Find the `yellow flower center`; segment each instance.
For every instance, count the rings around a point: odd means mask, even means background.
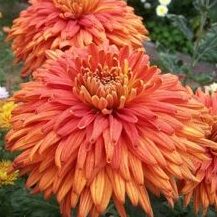
[[[76,18],[82,16],[80,15],[86,14],[93,11],[98,5],[100,1],[101,0],[94,0],[90,1],[84,0],[53,0],[54,3],[57,8],[61,9],[64,13],[64,17]]]
[[[0,180],[4,180],[3,181],[7,180],[8,175],[7,174],[5,171],[0,171]]]
[[[105,65],[98,64],[97,67],[93,68],[87,66],[82,68],[80,73],[76,77],[73,91],[82,101],[98,109],[104,114],[110,114],[115,109],[120,109],[124,107],[126,102],[135,97],[138,93],[138,89],[144,82],[136,82],[135,84],[132,72],[128,65],[126,60],[123,67],[120,66],[116,57],[113,57],[113,64],[112,68],[105,64]]]

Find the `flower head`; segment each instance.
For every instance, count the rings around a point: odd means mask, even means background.
[[[133,8],[127,6],[126,2],[122,0],[94,0],[90,1],[84,0],[31,0],[31,6],[22,12],[19,18],[15,20],[10,32],[8,38],[13,40],[12,44],[12,48],[18,60],[23,60],[25,64],[21,75],[25,76],[31,73],[31,71],[39,67],[45,60],[45,51],[48,49],[61,49],[64,51],[72,46],[83,47],[91,43],[99,45],[108,40],[110,44],[114,44],[120,47],[127,45],[131,46],[134,48],[142,48],[147,32],[140,18],[134,14]]]
[[[200,89],[198,89],[195,94],[196,98],[200,101],[209,109],[210,113],[213,117],[214,121],[209,123],[212,127],[212,131],[207,135],[207,139],[209,140],[207,148],[207,154],[210,158],[210,160],[202,162],[198,162],[197,165],[196,176],[199,182],[195,182],[189,180],[182,183],[183,185],[182,192],[185,196],[185,205],[189,204],[192,197],[195,207],[195,211],[198,212],[202,208],[205,215],[209,206],[213,205],[217,208],[217,149],[217,93],[210,93],[208,89],[205,92]],[[207,123],[207,120],[202,120],[206,123]]]
[[[3,99],[5,99],[9,97],[9,94],[6,88],[5,87],[1,87],[0,85],[0,100]]]
[[[17,180],[18,176],[18,171],[12,172],[10,172],[10,171],[12,167],[12,162],[7,160],[8,161],[3,160],[1,161],[0,162],[0,187],[4,185],[13,185],[16,180]]]
[[[168,11],[168,10],[167,6],[163,5],[158,5],[156,9],[156,12],[157,16],[163,17],[167,15]]]
[[[206,86],[204,87],[206,92],[212,92],[210,93],[217,92],[217,83],[213,82],[215,83],[210,84],[212,85]]]
[[[171,0],[159,0],[159,2],[161,5],[165,5],[166,6],[170,4],[171,2]]]
[[[10,126],[10,122],[12,114],[12,112],[16,106],[16,104],[12,101],[0,101],[0,129],[3,128],[9,128]]]
[[[125,197],[128,196],[134,206],[140,205],[149,216],[153,216],[147,189],[159,196],[163,194],[171,204],[178,196],[176,184],[176,179],[196,180],[193,175],[194,165],[190,159],[189,154],[200,160],[206,160],[204,144],[206,145],[205,134],[211,132],[208,124],[201,124],[199,117],[206,119],[211,119],[203,105],[194,99],[179,82],[176,76],[169,74],[161,74],[158,68],[149,64],[149,57],[141,51],[131,51],[127,46],[119,50],[115,46],[102,48],[93,44],[84,49],[76,49],[55,56],[55,52],[49,52],[53,59],[49,59],[43,66],[33,73],[34,81],[23,84],[22,89],[14,95],[18,105],[13,114],[11,131],[7,135],[7,148],[12,151],[19,151],[23,152],[15,159],[14,168],[20,170],[22,174],[29,174],[26,186],[34,188],[35,192],[41,191],[48,197],[55,193],[62,210],[63,216],[70,216],[71,207],[78,207],[78,216],[86,217],[89,213],[93,216],[98,216],[104,212],[110,200],[114,202],[121,216],[126,216],[124,208]]]

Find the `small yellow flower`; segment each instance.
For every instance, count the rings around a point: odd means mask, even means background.
[[[164,5],[158,5],[156,9],[156,14],[161,17],[164,17],[168,12],[168,8]]]
[[[16,106],[16,104],[12,101],[0,101],[0,129],[9,128],[10,126],[10,122],[12,114],[11,114],[14,109]]]
[[[1,162],[0,160],[0,188],[3,185],[14,185],[14,184],[18,177],[18,171],[9,173],[10,169],[12,165],[11,161],[6,160],[2,160]]]

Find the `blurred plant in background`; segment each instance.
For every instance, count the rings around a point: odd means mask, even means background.
[[[179,74],[184,80],[184,82],[192,82],[196,86],[203,85],[214,82],[217,77],[217,72],[215,66],[217,59],[217,15],[215,11],[217,7],[217,0],[189,0],[177,1],[161,0],[149,1],[151,5],[149,9],[142,7],[144,3],[140,1],[135,1],[129,0],[128,2],[135,7],[136,13],[142,16],[150,32],[150,37],[157,46],[159,57],[160,58],[153,62],[161,65],[162,68],[167,71]],[[166,7],[159,13],[164,13],[163,16],[156,16],[155,11],[158,6],[162,6]],[[205,70],[204,72],[204,67],[197,67],[198,63],[206,61],[211,65],[206,64]],[[188,56],[184,60],[188,59],[188,62],[183,61],[183,54]],[[183,53],[181,57],[177,52]],[[195,76],[195,70],[197,73]]]
[[[5,44],[5,39],[6,35],[5,31],[11,24],[13,19],[18,15],[19,11],[23,6],[19,6],[21,2],[21,1],[16,0],[12,0],[8,1],[0,0],[0,85],[7,86],[8,89],[14,89],[20,81],[19,75],[18,77],[17,74],[18,70],[19,72],[20,67],[19,65],[15,65],[13,61],[13,55],[10,49],[10,45],[6,43]]]

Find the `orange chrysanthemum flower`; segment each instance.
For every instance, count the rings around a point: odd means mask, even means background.
[[[19,151],[23,152],[15,159],[14,168],[20,170],[22,174],[28,174],[27,187],[33,187],[35,192],[44,192],[46,198],[55,193],[62,210],[63,216],[70,216],[70,208],[78,207],[78,217],[98,216],[105,211],[110,200],[114,201],[121,217],[127,216],[123,207],[127,195],[134,206],[140,205],[149,216],[153,216],[147,189],[158,195],[163,194],[171,204],[178,198],[176,179],[196,180],[192,174],[195,165],[189,159],[189,155],[202,160],[207,160],[203,144],[206,144],[205,134],[210,132],[209,126],[200,121],[200,117],[210,120],[210,116],[204,106],[194,99],[179,82],[176,76],[169,74],[161,74],[157,67],[149,65],[149,58],[141,51],[130,51],[128,47],[124,47],[120,51],[114,47],[99,48],[94,44],[85,49],[74,49],[74,54],[66,52],[55,59],[55,52],[49,52],[54,59],[49,59],[44,66],[33,73],[34,81],[22,85],[22,89],[14,96],[18,104],[12,119],[13,128],[7,135],[7,148],[12,151]]]
[[[146,37],[147,32],[140,18],[134,14],[133,8],[127,6],[126,2],[122,0],[93,0],[89,1],[85,0],[34,0],[30,1],[32,5],[21,13],[20,17],[14,21],[14,23],[7,39],[13,39],[12,48],[18,61],[23,60],[25,63],[22,72],[22,76],[25,76],[31,73],[31,71],[37,69],[45,60],[45,51],[48,49],[60,49],[66,51],[70,46],[83,47],[93,43],[99,45],[108,40],[110,44],[114,44],[119,47],[126,45],[132,46],[134,48],[141,48]]]
[[[195,94],[197,99],[203,103],[209,110],[214,119],[214,122],[209,123],[212,127],[211,133],[207,135],[207,139],[209,139],[209,142],[207,150],[209,157],[210,155],[210,160],[202,162],[198,162],[196,173],[196,176],[199,182],[188,181],[184,182],[184,186],[182,190],[185,196],[185,205],[188,205],[192,197],[194,204],[195,210],[197,213],[201,207],[203,209],[204,215],[207,211],[207,209],[210,205],[214,205],[217,209],[217,93],[210,93],[208,89],[204,92],[200,89],[198,89]]]

